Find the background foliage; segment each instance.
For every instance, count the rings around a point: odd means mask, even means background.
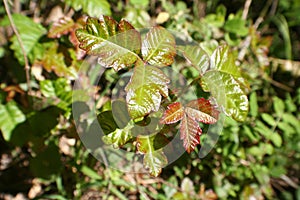
[[[299,178],[300,164],[300,90],[299,86],[300,64],[300,18],[298,14],[300,7],[300,1],[284,0],[221,1],[203,0],[188,1],[146,0],[111,1],[101,0],[80,1],[76,0],[54,1],[37,1],[24,0],[13,2],[10,6],[12,17],[22,40],[31,67],[30,94],[26,83],[25,62],[19,43],[11,28],[4,6],[0,6],[0,61],[0,125],[1,133],[0,198],[7,198],[17,196],[41,199],[86,199],[94,197],[104,199],[288,199],[300,199]],[[105,167],[91,156],[84,148],[77,135],[72,114],[72,87],[78,71],[84,57],[84,52],[78,48],[78,42],[75,36],[75,30],[84,26],[85,14],[97,18],[100,14],[109,15],[118,21],[124,17],[135,27],[146,27],[158,24],[164,27],[181,33],[178,37],[185,39],[192,39],[203,44],[203,48],[227,42],[237,58],[236,63],[242,70],[242,74],[250,83],[249,95],[250,111],[245,122],[237,122],[230,118],[226,118],[222,134],[216,146],[210,154],[203,159],[199,159],[196,153],[185,154],[175,162],[163,169],[161,176],[155,179],[146,174],[127,174]],[[109,99],[108,95],[119,76],[111,70],[107,70],[98,85],[91,89],[97,93],[95,98],[99,112],[104,111]],[[194,70],[177,67],[188,80],[193,80],[196,75]]]

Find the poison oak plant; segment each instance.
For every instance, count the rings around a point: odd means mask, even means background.
[[[167,30],[159,26],[151,27],[144,36],[123,18],[119,23],[109,16],[102,16],[98,19],[89,17],[83,27],[76,30],[76,35],[80,43],[79,47],[88,54],[97,56],[99,64],[106,68],[113,68],[117,73],[132,69],[132,74],[125,88],[126,94],[126,101],[125,105],[129,120],[123,122],[124,126],[118,127],[114,121],[113,124],[102,139],[105,143],[119,149],[129,143],[135,144],[138,152],[144,155],[144,165],[153,176],[158,176],[162,169],[168,162],[164,152],[164,147],[172,137],[165,132],[176,134],[177,128],[180,132],[180,138],[183,142],[184,147],[188,153],[192,152],[200,142],[201,129],[199,123],[212,124],[217,122],[220,111],[238,121],[242,121],[246,118],[248,110],[248,100],[246,94],[248,86],[235,63],[234,57],[226,45],[219,46],[210,53],[197,45],[177,45],[174,36]],[[171,68],[178,51],[182,54],[187,61],[199,72],[199,80],[194,81],[206,92],[210,92],[216,103],[202,97],[183,103],[171,97],[171,89],[169,85],[172,80],[164,73],[163,68]],[[136,131],[137,124],[147,124],[151,115],[155,115],[161,119],[157,122],[166,128],[149,130],[145,133]],[[165,106],[165,110],[162,114],[160,106]],[[103,120],[114,120],[112,116]],[[175,129],[168,128],[174,124]],[[222,96],[218,91],[222,89]]]

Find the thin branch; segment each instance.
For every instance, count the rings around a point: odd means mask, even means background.
[[[247,17],[249,10],[252,0],[247,0],[245,3],[242,15],[242,19],[246,20],[247,18]]]
[[[21,48],[21,50],[23,54],[25,65],[26,80],[28,89],[28,93],[31,94],[30,79],[30,67],[26,52],[24,46],[24,45],[21,39],[20,35],[12,18],[12,17],[7,0],[3,0],[5,9],[9,20],[14,33],[15,33],[16,36],[18,41]]]

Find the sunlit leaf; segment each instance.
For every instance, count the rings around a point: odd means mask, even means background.
[[[20,123],[24,121],[25,121],[25,116],[22,112],[18,107],[14,101],[11,101],[4,105],[2,104],[0,104],[0,128],[2,132],[3,136],[3,138],[7,141],[9,141],[11,138],[11,134],[15,127]]]
[[[184,109],[181,103],[180,102],[176,102],[169,105],[168,106],[164,114],[164,115],[160,121],[160,123],[165,124],[171,124],[176,122],[182,119],[184,114]]]
[[[162,149],[147,153],[144,156],[143,163],[146,168],[150,170],[149,171],[151,175],[156,177],[161,173],[162,169],[162,167],[166,166],[168,163],[167,158],[163,152]]]
[[[190,117],[186,114],[185,114],[181,122],[180,129],[180,139],[183,140],[183,145],[186,150],[188,153],[192,152],[195,148],[197,144],[200,144],[200,136],[202,132],[202,131],[197,121],[196,121]]]
[[[180,128],[180,137],[183,141],[183,145],[188,153],[192,152],[196,145],[200,143],[200,136],[202,131],[199,125],[199,122],[210,124],[216,123],[218,119],[219,112],[215,106],[210,103],[210,101],[203,98],[199,98],[199,99],[191,101],[184,106],[178,102],[173,103],[169,105],[164,113],[163,117],[161,118],[160,123],[165,124],[170,124],[175,123],[181,119]]]
[[[210,101],[203,98],[199,98],[199,99],[191,101],[186,105],[185,111],[189,117],[190,117],[195,120],[203,123],[208,124],[216,123],[217,119],[218,119],[219,111],[212,105],[211,105]]]
[[[14,14],[12,17],[18,31],[20,35],[23,45],[25,51],[27,55],[29,54],[37,43],[40,37],[46,33],[46,29],[40,24],[34,22],[32,19],[21,14]],[[22,50],[17,39],[15,35],[11,38],[12,43],[11,48],[14,52],[15,57],[18,59],[19,63],[24,64],[24,59]],[[0,24],[5,26],[10,25],[7,19],[6,17]]]
[[[201,73],[199,74],[204,74],[209,68],[210,63],[210,59],[206,52],[199,46],[183,46],[185,47],[180,47],[180,49],[183,53],[183,55],[197,70]]]
[[[162,148],[168,143],[168,139],[163,134],[155,133],[154,134],[148,135],[138,135],[137,138],[137,144],[136,144],[138,152],[143,154],[151,152],[158,150]]]
[[[172,34],[164,28],[158,26],[150,29],[142,43],[142,53],[143,59],[152,65],[161,67],[166,66],[172,64],[174,60],[174,56],[176,55],[175,40]]]
[[[167,85],[170,81],[161,70],[155,67],[146,65],[137,65],[131,78],[129,83],[126,87],[127,94],[126,98],[128,109],[130,116],[134,119],[144,116],[152,111],[158,111],[161,101],[161,95],[166,96],[168,95],[168,87]]]
[[[70,0],[66,0],[66,3],[71,6],[77,11],[78,11],[81,9],[90,16],[93,17],[97,17],[102,14],[103,15],[111,15],[110,5],[107,0]]]
[[[88,18],[85,26],[81,29],[76,29],[76,35],[80,43],[79,47],[84,50],[91,55],[95,55],[99,57],[98,62],[105,67],[113,67],[116,71],[132,65],[139,58],[137,54],[140,50],[141,45],[140,38],[140,34],[127,22],[123,19],[118,25],[116,21],[110,17],[101,15],[99,19],[93,18]]]
[[[65,35],[67,34],[74,29],[75,22],[70,18],[68,17],[64,17],[58,20],[58,21],[53,23],[49,31],[48,32],[48,37],[53,38],[59,38],[63,35]]]
[[[201,85],[206,91],[210,91],[212,95],[216,100],[219,106],[223,107],[226,115],[233,117],[236,121],[244,121],[247,117],[249,105],[247,96],[239,83],[232,75],[226,73],[215,71],[212,71],[205,73],[201,80]]]
[[[206,72],[203,76],[201,80],[201,84],[204,91],[211,92],[212,96],[216,99],[219,106],[223,106],[225,113],[229,116],[231,116],[238,121],[242,121],[246,119],[248,112],[249,103],[246,94],[247,88],[248,90],[248,85],[244,79],[241,75],[239,68],[235,65],[235,61],[233,55],[229,50],[229,47],[225,45],[217,48],[213,53],[210,60],[211,62],[210,70]]]
[[[146,169],[149,169],[149,171],[151,175],[156,177],[157,176],[161,173],[162,167],[166,166],[168,162],[166,157],[162,150],[162,149],[168,142],[167,138],[164,135],[157,133],[149,135],[139,135],[137,138],[137,146],[138,152],[144,154],[144,158],[143,162]]]
[[[72,66],[70,67],[67,66],[65,62],[65,57],[63,53],[61,52],[57,52],[57,48],[58,48],[57,44],[54,44],[52,47],[45,52],[43,57],[40,63],[46,71],[50,72],[54,71],[57,76],[63,77],[67,77],[71,79],[75,79],[77,76],[77,71]]]
[[[116,130],[111,133],[108,134],[102,137],[103,142],[109,145],[111,145],[115,148],[119,148],[125,144],[133,137],[131,133],[131,129],[135,126],[134,125],[133,121],[130,121],[127,125],[127,126],[122,129],[117,128]]]

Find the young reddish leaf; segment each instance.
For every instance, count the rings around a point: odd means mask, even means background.
[[[167,85],[170,81],[161,70],[155,67],[141,64],[136,66],[133,74],[128,85],[127,85],[125,89],[127,92],[126,100],[128,107],[129,115],[134,119],[141,117],[143,117],[148,114],[152,111],[158,111],[161,101],[161,95],[166,96],[168,95],[168,87]]]
[[[174,60],[174,56],[176,55],[175,40],[172,34],[164,28],[158,26],[150,29],[150,30],[146,35],[146,37],[142,43],[142,53],[143,59],[149,63],[149,64],[161,67],[166,66],[172,64]]]
[[[164,124],[171,124],[181,120],[180,127],[180,137],[183,141],[183,145],[188,153],[194,150],[195,146],[200,143],[200,136],[202,131],[198,123],[200,122],[208,124],[211,124],[216,122],[218,118],[219,113],[217,109],[210,103],[210,101],[203,98],[199,98],[199,99],[191,101],[184,107],[178,102],[173,103],[168,106],[160,122]]]
[[[165,124],[171,124],[176,122],[182,119],[184,114],[184,109],[181,103],[180,102],[176,102],[169,105],[168,106],[161,120],[160,119],[160,123]]]
[[[196,121],[190,117],[186,114],[185,113],[181,122],[180,129],[180,139],[183,140],[183,145],[186,150],[188,153],[192,152],[197,144],[200,144],[200,136],[202,132],[202,131],[197,121]]]
[[[73,31],[75,24],[73,20],[71,18],[67,17],[64,17],[58,20],[58,21],[53,23],[49,31],[48,32],[48,37],[51,38],[59,38],[63,35],[65,35],[72,31]]]
[[[190,117],[197,121],[208,124],[211,124],[216,123],[217,119],[218,119],[219,111],[212,105],[211,105],[210,101],[203,98],[199,98],[199,99],[191,101],[188,103],[186,108],[185,109],[186,114]]]
[[[85,26],[81,29],[76,29],[76,35],[80,43],[79,47],[88,52],[88,54],[95,55],[99,56],[98,63],[106,67],[113,67],[117,71],[133,64],[139,57],[136,53],[140,51],[141,42],[140,35],[131,25],[123,19],[118,26],[116,21],[110,17],[106,16],[102,16],[98,19],[94,18],[88,18]]]

